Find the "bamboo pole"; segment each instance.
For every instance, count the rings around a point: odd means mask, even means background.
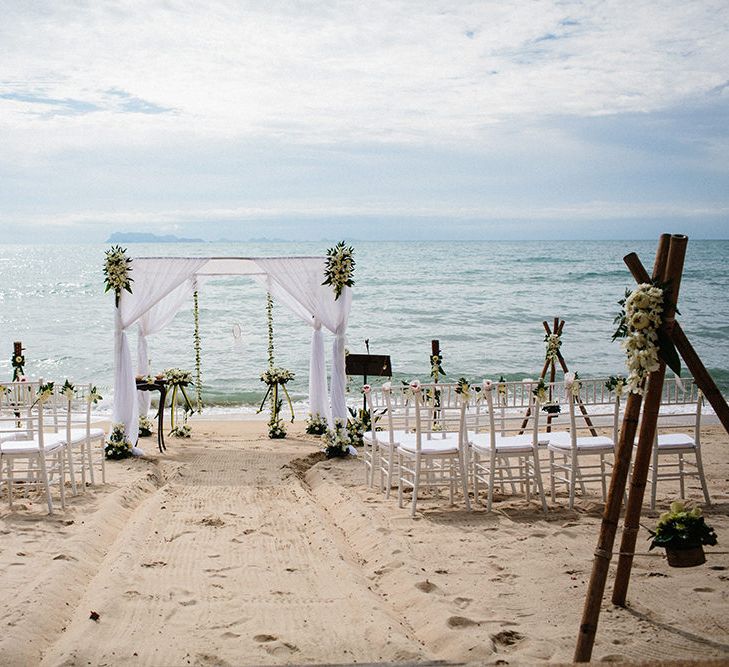
[[[584,605],[574,656],[574,662],[589,662],[591,658],[610,561],[619,519],[622,502],[630,466],[634,441],[641,409],[642,398],[640,394],[630,393],[627,400],[611,477],[608,496],[604,511],[590,579]],[[654,275],[658,276],[662,274],[667,250],[667,245],[662,236],[657,249],[654,267]]]
[[[655,438],[657,421],[661,403],[666,366],[661,360],[658,369],[650,374],[644,401],[644,406],[626,510],[617,569],[612,598],[613,603],[620,606],[625,605],[642,510],[643,501]],[[669,332],[674,320],[688,239],[684,236],[673,235],[668,242],[668,258],[660,281],[670,286],[670,299],[664,301],[663,326]]]

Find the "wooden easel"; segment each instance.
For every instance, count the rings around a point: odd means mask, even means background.
[[[574,656],[574,662],[590,662],[607,576],[620,515],[643,398],[640,394],[629,393],[615,458],[615,462],[594,559]],[[644,494],[656,429],[657,418],[662,396],[666,364],[662,358],[658,369],[649,375],[645,392],[645,400],[624,522],[618,565],[612,598],[614,604],[624,606],[627,592],[642,508]],[[729,407],[678,323],[674,320],[688,238],[682,235],[662,234],[659,240],[652,277],[670,290],[669,297],[664,304],[662,331],[671,341],[693,376],[695,382],[714,409],[725,430],[729,433]],[[624,258],[625,263],[638,283],[648,283],[652,280],[634,252]]]
[[[546,358],[543,368],[540,375],[540,380],[546,380],[547,371],[549,371],[550,384],[555,382],[556,375],[555,358]],[[548,337],[554,334],[561,336],[566,321],[554,317],[552,329],[546,320],[542,323]],[[588,412],[579,396],[577,402],[582,413],[586,424],[594,437],[598,435],[589,417]],[[561,351],[557,348],[556,357],[564,374],[568,374],[569,370]],[[526,429],[531,412],[530,406],[526,412],[524,420],[522,424],[522,432]],[[552,415],[547,415],[547,431],[551,430]],[[550,386],[550,400],[552,390]]]

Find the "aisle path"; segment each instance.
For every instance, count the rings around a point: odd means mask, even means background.
[[[139,507],[87,589],[66,631],[45,655],[44,664],[112,665],[127,661],[142,664],[242,664],[375,661],[393,661],[428,657],[408,626],[403,625],[372,591],[324,514],[286,464],[297,455],[294,448],[280,452],[231,449],[199,449],[183,466],[181,476],[156,492]],[[89,618],[91,610],[101,615],[97,622]]]

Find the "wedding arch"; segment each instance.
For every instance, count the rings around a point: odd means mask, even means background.
[[[346,418],[345,336],[352,299],[351,288],[345,285],[338,293],[330,286],[322,284],[327,264],[327,257],[288,256],[259,258],[233,257],[153,257],[127,258],[131,289],[117,291],[115,314],[114,383],[113,420],[124,424],[126,433],[132,443],[137,441],[139,411],[135,375],[149,373],[147,337],[160,331],[170,323],[183,304],[206,282],[216,277],[249,276],[312,328],[309,382],[309,406],[311,414],[319,414],[331,423],[332,418]],[[330,392],[327,396],[326,362],[322,327],[334,334]],[[133,366],[127,333],[136,324],[138,329],[137,370]]]

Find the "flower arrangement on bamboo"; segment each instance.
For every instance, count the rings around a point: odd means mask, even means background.
[[[333,288],[336,300],[340,297],[345,286],[352,287],[354,283],[353,277],[354,273],[355,261],[353,258],[354,249],[350,246],[346,246],[345,242],[341,241],[332,248],[328,248],[325,270],[325,279],[322,285],[329,285]]]
[[[622,309],[614,320],[618,327],[613,335],[613,340],[620,338],[624,339],[621,344],[626,353],[626,362],[628,374],[625,384],[631,393],[644,394],[645,381],[648,375],[659,368],[659,355],[676,374],[680,376],[680,362],[674,346],[666,334],[662,331],[663,313],[667,303],[667,291],[663,285],[643,283],[637,286],[632,292],[626,291],[625,298],[618,302]]]
[[[546,344],[546,349],[545,360],[554,362],[558,361],[560,348],[562,343],[560,334],[556,333],[549,334],[546,334],[544,340]]]
[[[13,376],[12,380],[15,381],[19,380],[24,374],[25,356],[21,354],[14,354],[11,359],[11,363],[13,370]]]
[[[105,282],[105,292],[112,290],[115,295],[115,304],[118,309],[122,290],[125,290],[131,294],[132,293],[131,284],[133,280],[130,276],[132,259],[126,256],[126,250],[117,245],[106,251],[106,256],[104,268]]]
[[[266,401],[270,398],[271,415],[268,424],[270,439],[281,439],[286,437],[286,429],[280,415],[283,401],[279,396],[279,386],[287,400],[291,414],[291,420],[293,424],[295,416],[292,403],[286,387],[286,383],[295,379],[295,374],[287,369],[274,367],[273,316],[273,302],[270,292],[267,296],[268,344],[268,369],[261,374],[260,378],[268,387],[257,413],[262,412]]]
[[[193,412],[192,404],[186,392],[186,388],[192,381],[192,377],[191,372],[177,368],[172,368],[164,370],[164,376],[169,387],[172,387],[170,419],[170,436],[181,438],[189,438],[191,430],[187,422],[188,414]],[[183,400],[183,424],[176,423],[176,416],[178,400],[178,395],[181,395]]]
[[[106,441],[104,449],[106,458],[115,460],[127,458],[132,456],[132,445],[127,437],[123,423],[114,423],[110,434]]]
[[[320,436],[327,432],[328,426],[327,418],[321,416],[318,412],[317,414],[309,414],[306,420],[306,433],[312,435]]]

